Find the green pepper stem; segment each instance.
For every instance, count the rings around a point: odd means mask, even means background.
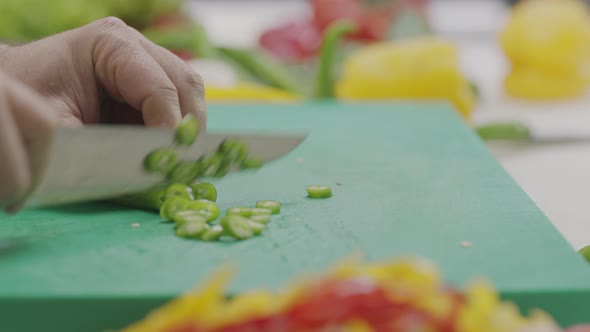
[[[338,21],[331,24],[324,33],[319,56],[319,63],[316,75],[316,80],[313,95],[314,99],[334,98],[334,79],[333,68],[334,56],[337,46],[344,35],[356,32],[358,27],[348,22]]]
[[[190,49],[193,53],[200,58],[213,58],[217,57],[217,50],[211,43],[204,28],[197,24],[193,24],[192,28],[188,29],[184,27],[179,28],[147,29],[142,31],[143,35],[155,44],[168,49]]]
[[[480,126],[475,129],[476,133],[484,140],[531,140],[531,134],[530,129],[526,126],[520,123],[516,122],[510,122],[508,123],[494,123]]]

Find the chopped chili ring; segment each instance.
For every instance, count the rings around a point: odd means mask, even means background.
[[[308,197],[313,198],[327,198],[332,197],[332,191],[330,187],[329,186],[319,185],[311,185],[306,187],[306,190],[308,194]]]
[[[256,202],[256,207],[258,208],[262,208],[271,210],[271,214],[276,214],[280,213],[281,207],[281,203],[276,201],[268,200],[262,200]]]

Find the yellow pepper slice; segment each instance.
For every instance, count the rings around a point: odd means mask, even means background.
[[[235,102],[251,101],[260,102],[292,102],[300,100],[300,96],[278,89],[255,84],[251,83],[243,82],[231,87],[224,87],[206,86],[205,95],[207,101],[220,102],[230,101]]]
[[[337,98],[344,100],[373,99],[421,99],[446,100],[452,103],[464,118],[468,119],[476,100],[474,93],[468,81],[462,74],[459,68],[457,50],[452,43],[432,37],[425,37],[405,41],[377,43],[360,49],[352,54],[344,63],[341,78],[337,83],[335,88]]]

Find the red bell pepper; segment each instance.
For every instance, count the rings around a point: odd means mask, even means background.
[[[270,53],[278,58],[288,62],[296,62],[316,56],[320,48],[322,39],[322,33],[312,20],[305,20],[303,21],[291,22],[281,26],[268,30],[261,35],[259,39],[259,44]]]

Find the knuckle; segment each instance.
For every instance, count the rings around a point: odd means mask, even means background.
[[[124,21],[119,18],[112,16],[101,19],[97,22],[99,26],[101,31],[115,32],[118,31],[125,30],[129,27],[128,26]]]
[[[200,75],[189,68],[185,68],[185,80],[188,85],[193,89],[197,91],[199,94],[203,94],[204,90],[204,83],[203,79]]]

